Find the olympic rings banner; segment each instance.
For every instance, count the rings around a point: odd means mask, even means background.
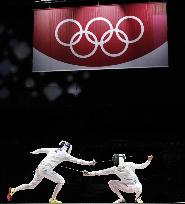
[[[50,9],[34,10],[34,26],[33,71],[63,71],[86,70],[116,69],[133,68],[168,67],[168,53],[167,30],[167,24],[166,3],[136,3],[134,4],[106,5],[75,7],[67,7],[56,9]]]

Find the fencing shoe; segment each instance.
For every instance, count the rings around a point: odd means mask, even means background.
[[[112,203],[125,203],[125,199],[124,198],[120,198],[114,202]]]
[[[139,203],[143,203],[142,199],[140,198],[142,197],[140,197],[136,199],[136,202]]]
[[[11,188],[10,186],[7,196],[7,200],[10,202],[12,198],[12,197],[16,191],[15,192],[15,188]]]
[[[57,199],[54,198],[50,198],[49,201],[50,204],[61,204],[62,202],[57,200]]]

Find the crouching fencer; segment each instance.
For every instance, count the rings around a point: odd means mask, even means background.
[[[142,198],[141,200],[142,186],[135,172],[136,169],[143,169],[147,167],[150,163],[153,158],[153,156],[148,156],[148,160],[144,163],[140,164],[136,164],[132,162],[125,162],[126,156],[123,154],[114,154],[112,158],[114,165],[113,167],[97,171],[87,172],[89,171],[84,171],[83,174],[85,176],[99,176],[104,175],[115,174],[121,179],[119,180],[110,180],[108,183],[111,190],[120,198],[113,203],[119,203],[126,202],[122,195],[120,191],[127,193],[135,193],[135,202],[139,203],[143,203]]]
[[[94,165],[96,164],[95,160],[91,161],[87,161],[71,156],[70,154],[72,150],[72,145],[69,143],[65,141],[61,141],[58,148],[44,148],[38,149],[30,153],[35,154],[46,153],[47,155],[40,163],[37,168],[33,179],[29,184],[23,184],[15,188],[9,188],[9,192],[7,196],[8,201],[10,201],[13,195],[14,194],[19,191],[29,189],[33,189],[41,182],[43,178],[46,178],[56,183],[57,184],[55,188],[52,196],[49,200],[49,203],[55,204],[62,203],[62,202],[57,200],[56,198],[59,192],[62,188],[65,182],[64,178],[60,175],[54,171],[54,168],[62,162],[67,161],[75,163],[82,165]]]

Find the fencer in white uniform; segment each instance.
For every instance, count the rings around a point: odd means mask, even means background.
[[[10,188],[8,193],[7,198],[10,201],[14,193],[23,190],[29,189],[33,189],[44,179],[42,178],[46,178],[56,183],[57,183],[52,196],[49,200],[50,203],[54,204],[61,203],[61,201],[58,201],[56,198],[58,194],[65,182],[64,178],[60,175],[54,171],[54,168],[62,162],[67,161],[75,163],[82,165],[95,165],[95,160],[91,161],[87,161],[71,156],[70,154],[72,150],[72,145],[69,143],[65,141],[61,141],[58,148],[44,148],[38,149],[30,153],[35,154],[46,153],[47,155],[40,163],[35,171],[35,174],[33,180],[28,184],[23,184],[15,188]]]
[[[97,171],[87,172],[89,171],[84,171],[83,175],[86,176],[97,176],[113,174],[117,175],[120,179],[121,180],[110,180],[108,183],[111,190],[120,198],[113,203],[118,203],[125,202],[125,200],[122,195],[120,191],[128,193],[135,193],[135,201],[138,203],[143,203],[143,202],[140,196],[142,192],[142,185],[139,180],[135,172],[136,169],[143,169],[147,167],[150,163],[153,157],[152,155],[148,156],[148,160],[144,163],[140,164],[136,164],[132,162],[125,162],[126,156],[123,154],[114,154],[112,160],[113,158],[114,165],[113,167]]]

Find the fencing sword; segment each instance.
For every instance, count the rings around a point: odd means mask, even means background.
[[[68,167],[61,165],[61,167],[72,170],[73,171],[79,172],[82,173],[86,172],[86,170],[83,171],[71,168],[72,167]],[[109,160],[105,161],[99,161],[96,163],[104,163],[112,161],[113,160]]]

